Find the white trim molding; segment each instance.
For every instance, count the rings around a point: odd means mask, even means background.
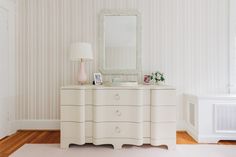
[[[15,59],[15,7],[15,3],[12,2],[14,1],[4,0],[0,0],[0,20],[1,28],[0,37],[0,41],[2,45],[3,43],[3,47],[0,45],[1,52],[0,57],[1,58],[0,65],[1,85],[0,83],[1,88],[0,95],[0,109],[1,113],[0,120],[0,138],[4,137],[11,134],[14,130],[12,124],[15,118],[15,110],[16,88],[16,77],[15,72],[16,74]]]

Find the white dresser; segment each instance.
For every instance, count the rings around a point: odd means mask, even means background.
[[[61,88],[61,148],[68,148],[70,144],[76,144],[81,145],[87,143],[92,143],[96,145],[107,144],[112,144],[116,150],[117,149],[121,148],[123,144],[139,145],[146,144],[150,144],[154,146],[163,145],[167,145],[169,149],[174,149],[176,144],[176,102],[175,89],[171,87],[167,86],[141,85],[130,87],[120,87],[84,85],[85,86],[67,86]]]

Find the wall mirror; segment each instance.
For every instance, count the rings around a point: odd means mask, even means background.
[[[104,74],[138,74],[141,70],[141,18],[139,12],[134,10],[105,10],[100,13],[99,21],[100,19],[99,30],[100,28],[99,43],[100,50],[99,53],[100,58],[99,65],[99,70]]]

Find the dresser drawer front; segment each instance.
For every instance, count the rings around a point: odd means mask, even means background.
[[[92,138],[93,136],[93,122],[85,122],[85,137],[88,138]]]
[[[143,125],[143,138],[150,138],[150,126],[151,126],[150,122],[144,122]]]
[[[176,106],[152,106],[151,109],[151,121],[154,122],[176,122]]]
[[[61,105],[85,105],[85,90],[61,90]]]
[[[81,123],[69,122],[61,122],[61,137],[64,138],[73,138],[80,139],[85,141],[85,123]]]
[[[85,106],[61,106],[61,121],[69,121],[80,122],[84,122],[85,120]]]
[[[142,105],[144,100],[144,90],[94,90],[94,105]]]
[[[87,104],[92,105],[93,103],[93,90],[89,89],[90,90],[85,90],[85,104]]]
[[[151,123],[151,139],[161,139],[176,138],[176,123]]]
[[[85,110],[85,121],[86,121],[89,122],[87,121],[92,122],[93,120],[93,106],[91,105],[86,105]]]
[[[143,121],[143,113],[142,106],[96,106],[98,107],[94,107],[94,121],[97,122],[139,122]]]
[[[94,123],[94,130],[93,134],[94,138],[125,138],[142,139],[143,137],[143,130],[142,132],[143,127],[142,123],[136,123],[138,124],[132,123]]]
[[[148,106],[143,106],[143,121],[146,122],[150,122],[151,117],[150,114],[151,113],[150,108],[151,108],[150,105]]]
[[[152,106],[161,105],[161,106],[164,105],[176,105],[176,94],[175,90],[152,90],[151,93],[151,104]]]

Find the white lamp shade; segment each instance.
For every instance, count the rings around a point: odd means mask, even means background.
[[[90,43],[78,42],[76,43],[72,43],[70,47],[70,59],[73,61],[78,61],[82,59],[85,60],[92,60],[93,58],[92,47]]]

